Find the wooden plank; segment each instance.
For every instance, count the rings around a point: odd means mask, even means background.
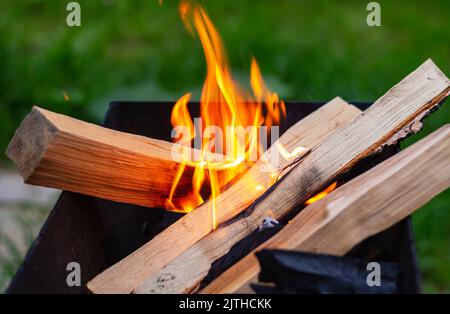
[[[160,269],[212,230],[210,203],[205,203],[173,224],[135,252],[96,277],[88,284],[88,288],[95,293],[129,293],[138,286],[149,276]],[[326,137],[340,127],[348,124],[361,114],[360,110],[353,106],[346,103],[341,98],[335,98],[327,104],[300,121],[283,134],[278,141],[290,151],[300,146],[311,148],[316,146]],[[262,184],[267,184],[268,174],[260,171],[260,167],[266,164],[258,162],[245,173],[243,177],[222,193],[216,201],[216,222],[221,223],[234,216],[246,207],[265,191],[256,190],[250,182],[258,182]],[[289,161],[281,159],[279,167],[281,169],[288,165]],[[269,152],[266,156],[270,156]]]
[[[268,216],[278,219],[288,214],[298,205],[336,179],[338,175],[351,168],[356,162],[373,153],[385,143],[397,140],[419,130],[422,125],[420,120],[450,94],[450,81],[436,66],[430,59],[426,62],[391,89],[350,125],[341,128],[328,137],[266,193],[234,221],[219,228],[195,244],[146,280],[135,292],[140,293],[187,293],[195,291],[210,269],[212,263],[227,253],[233,245],[258,229],[264,218]]]
[[[161,207],[169,195],[175,173],[179,165],[172,157],[171,150],[174,144],[145,137],[112,130],[49,111],[35,106],[31,112],[24,120],[16,132],[8,147],[6,154],[16,164],[26,183],[44,186],[81,193],[120,202],[136,204],[151,207]],[[180,185],[181,189],[190,188],[191,184],[192,169],[182,177]]]
[[[339,255],[343,255],[360,242],[368,237],[388,228],[412,213],[442,191],[450,187],[450,123],[398,154],[332,192],[325,198],[311,205],[301,212],[276,235],[222,274],[203,290],[202,293],[235,293],[247,287],[251,281],[255,284],[260,268],[254,252],[265,248],[294,250]]]

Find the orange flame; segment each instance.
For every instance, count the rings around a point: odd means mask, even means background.
[[[318,201],[326,196],[331,192],[337,187],[337,182],[334,182],[324,190],[323,191],[308,199],[305,203],[306,205],[310,205]]]
[[[279,123],[281,118],[285,116],[285,109],[284,102],[279,100],[278,95],[267,89],[256,61],[252,58],[250,83],[254,97],[237,84],[232,78],[221,38],[211,21],[202,7],[190,1],[181,1],[179,8],[180,15],[187,29],[191,32],[195,29],[199,37],[205,54],[207,69],[206,77],[203,87],[200,102],[200,113],[202,121],[201,131],[203,135],[200,160],[192,162],[187,161],[181,165],[173,184],[172,190],[166,204],[166,209],[188,212],[204,202],[201,191],[204,184],[209,182],[213,225],[215,229],[215,200],[229,182],[247,168],[242,166],[244,162],[248,164],[257,160],[255,157],[261,156],[262,150],[260,146],[258,127],[263,126],[269,127]],[[187,106],[190,94],[185,94],[175,105],[172,112],[171,122],[174,127],[185,126],[189,130],[187,136],[183,135],[182,145],[191,145],[192,140],[195,136],[195,128],[188,111]],[[189,201],[173,201],[179,180],[185,169],[186,163],[195,167],[192,183],[192,191],[189,191]],[[205,157],[210,153],[222,153],[226,160],[209,160]],[[220,136],[214,132],[214,127],[218,127],[225,132],[225,136]],[[238,135],[245,131],[244,137]],[[255,189],[262,189],[257,185]]]

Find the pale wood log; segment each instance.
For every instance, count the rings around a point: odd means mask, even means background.
[[[363,240],[393,225],[415,211],[439,193],[450,187],[450,125],[446,125],[410,147],[332,192],[326,197],[303,210],[277,234],[223,273],[204,289],[201,293],[233,293],[247,291],[250,283],[256,283],[260,268],[254,252],[264,249],[282,249],[339,255],[343,255]]]
[[[350,125],[343,127],[328,137],[266,193],[234,221],[219,228],[198,242],[150,277],[133,292],[140,293],[189,293],[196,290],[209,271],[212,263],[229,252],[231,247],[257,229],[266,216],[279,219],[291,212],[295,207],[320,190],[363,158],[373,153],[385,143],[391,143],[421,129],[422,118],[450,94],[450,81],[436,66],[430,59],[426,62],[391,89]]]
[[[112,130],[49,111],[35,106],[31,112],[24,120],[16,132],[8,147],[6,154],[16,165],[26,183],[81,193],[120,202],[136,204],[151,207],[159,207],[164,205],[164,201],[168,198],[175,174],[179,164],[171,155],[172,143],[127,133]],[[188,167],[180,182],[180,190],[191,188],[192,169]]]
[[[129,293],[141,284],[147,277],[156,272],[196,242],[209,233],[212,229],[210,203],[207,202],[183,217],[162,232],[149,242],[127,257],[100,274],[88,283],[88,288],[95,293]],[[360,110],[338,98],[331,101],[297,123],[293,126],[280,137],[279,141],[289,151],[301,146],[309,148],[315,147],[326,137],[340,127],[348,124],[361,114]],[[220,195],[216,201],[216,219],[219,224],[234,216],[244,209],[265,191],[255,190],[255,182],[262,184],[267,184],[268,174],[260,171],[260,166],[267,165],[260,160],[248,170],[243,176]],[[292,161],[280,159],[280,170]],[[270,156],[270,149],[266,156]]]

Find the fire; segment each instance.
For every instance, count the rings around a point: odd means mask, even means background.
[[[251,61],[250,78],[252,93],[239,86],[232,78],[222,41],[216,29],[208,16],[201,6],[191,1],[181,1],[179,8],[180,15],[186,27],[191,33],[195,30],[201,42],[206,60],[207,72],[200,99],[200,112],[202,125],[199,131],[202,132],[201,149],[201,157],[194,161],[186,160],[180,165],[166,204],[167,209],[187,213],[205,201],[201,192],[203,187],[209,183],[213,225],[215,229],[215,200],[230,181],[247,169],[247,166],[256,161],[264,150],[260,145],[258,127],[265,126],[268,130],[273,125],[278,124],[285,115],[285,109],[284,102],[279,100],[278,95],[267,88],[255,59]],[[191,96],[190,92],[179,99],[174,106],[171,117],[171,122],[174,127],[184,126],[184,132],[177,132],[177,139],[184,145],[191,146],[194,139],[198,134],[188,110],[188,102]],[[183,196],[183,201],[174,201],[174,196],[177,192],[177,185],[187,165],[195,167],[192,183],[192,189],[187,197]],[[211,160],[206,156],[210,153],[215,153],[223,155],[225,160]],[[227,132],[222,138],[210,130],[217,127]],[[242,130],[247,130],[248,127],[253,127],[243,137],[239,135]],[[264,190],[263,186],[256,186],[255,190]]]
[[[333,183],[321,192],[312,197],[305,202],[306,205],[310,205],[325,197],[337,187],[337,182],[335,182]]]
[[[277,142],[277,149],[284,159],[288,160],[292,160],[296,157],[308,151],[308,149],[304,147],[300,146],[295,148],[292,152],[288,152],[286,149],[281,143]]]

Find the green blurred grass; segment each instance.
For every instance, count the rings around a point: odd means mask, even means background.
[[[190,90],[198,92],[204,78],[205,66],[200,44],[185,31],[177,13],[177,1],[166,0],[161,8],[156,0],[130,1],[109,0],[97,1],[79,0],[82,8],[82,28],[70,28],[65,25],[65,1],[22,0],[0,2],[0,149],[4,151],[9,140],[20,121],[34,104],[84,119],[98,122],[110,101],[120,99],[132,100],[155,99],[174,100]],[[284,100],[328,100],[337,95],[347,100],[374,100],[430,56],[450,76],[450,52],[449,1],[380,1],[382,8],[382,28],[369,28],[366,24],[366,1],[268,1],[204,1],[207,10],[220,32],[228,49],[230,62],[238,78],[248,78],[251,55],[255,56],[270,87],[278,92]],[[427,292],[450,291],[450,230],[445,226],[450,220],[450,191],[446,191],[413,216],[421,265],[425,279],[425,287]],[[445,104],[442,109],[428,119],[424,130],[403,145],[408,145],[450,121],[450,109]],[[70,102],[63,101],[64,90],[70,95]]]

